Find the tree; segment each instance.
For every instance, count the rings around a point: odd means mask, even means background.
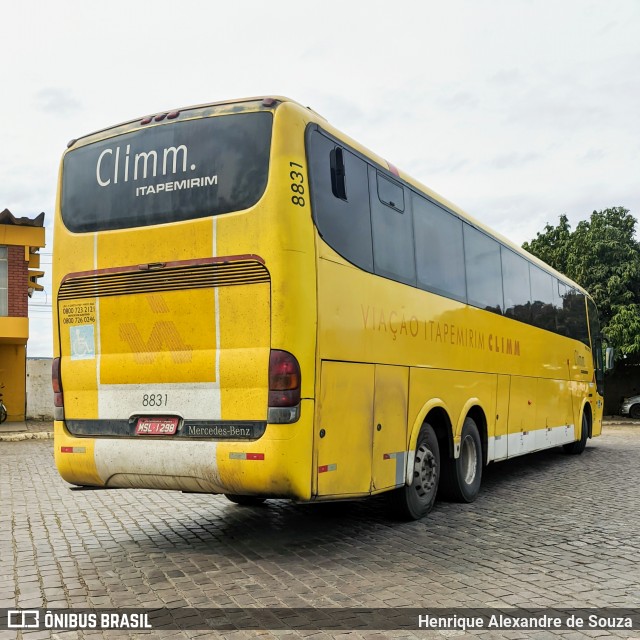
[[[598,307],[601,325],[610,342],[620,354],[640,354],[640,245],[635,238],[636,219],[624,207],[616,207],[593,212],[589,220],[580,221],[572,232],[566,215],[561,215],[557,227],[547,224],[543,232],[537,234],[536,238],[523,244],[524,248],[579,284],[589,292]]]

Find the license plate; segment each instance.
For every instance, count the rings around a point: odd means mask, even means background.
[[[178,426],[178,417],[140,417],[137,421],[135,432],[136,435],[171,435],[175,434]]]

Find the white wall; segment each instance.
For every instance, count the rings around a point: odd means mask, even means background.
[[[26,386],[27,408],[26,415],[27,419],[44,420],[53,420],[53,393],[51,383],[51,374],[52,358],[27,358],[26,363]]]

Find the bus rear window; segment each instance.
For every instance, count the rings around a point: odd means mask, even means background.
[[[257,203],[265,189],[268,175],[272,122],[271,112],[257,112],[196,119],[150,127],[98,142],[70,151],[64,158],[61,212],[64,225],[73,232],[89,232],[145,226],[205,217],[245,209]]]

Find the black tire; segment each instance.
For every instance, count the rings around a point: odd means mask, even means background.
[[[389,493],[389,505],[394,515],[404,520],[417,520],[423,518],[432,510],[436,497],[440,475],[440,455],[437,437],[433,429],[429,424],[425,423],[420,430],[416,444],[413,473],[413,481],[410,487],[406,485]]]
[[[3,403],[0,402],[0,423],[2,423],[6,421],[7,417],[7,412],[5,407]]]
[[[587,442],[589,430],[589,419],[585,410],[583,411],[582,420],[581,436],[580,439],[571,443],[563,445],[563,451],[568,454],[575,455],[579,455],[585,450]]]
[[[241,495],[235,494],[225,494],[225,497],[230,501],[236,504],[243,506],[258,506],[264,503],[266,499],[254,496]]]
[[[629,414],[630,418],[636,419],[640,419],[640,404],[635,404],[630,407]]]
[[[456,502],[469,503],[473,502],[478,496],[481,484],[483,464],[482,445],[477,425],[472,418],[467,417],[464,423],[461,436],[460,454],[458,458],[450,458],[443,462],[443,497]]]

